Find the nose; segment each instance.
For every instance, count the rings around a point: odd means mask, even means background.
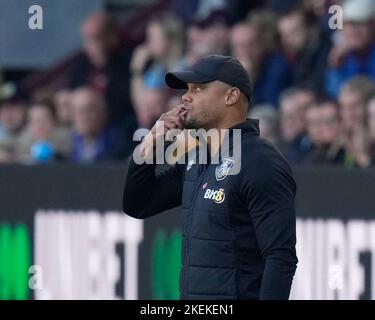
[[[188,103],[192,103],[192,98],[190,94],[189,95],[189,91],[188,91],[183,95],[182,96],[182,100],[185,104],[185,102]]]

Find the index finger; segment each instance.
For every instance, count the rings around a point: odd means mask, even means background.
[[[166,114],[171,115],[177,115],[185,110],[185,108],[184,104],[181,104],[177,106],[168,111]]]

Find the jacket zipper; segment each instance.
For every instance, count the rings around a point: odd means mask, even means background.
[[[184,292],[183,296],[185,300],[187,298],[188,288],[187,269],[188,271],[190,260],[190,250],[191,230],[193,215],[194,210],[196,206],[196,199],[198,195],[199,191],[200,188],[205,176],[207,170],[209,166],[207,166],[207,167],[203,169],[198,180],[197,185],[194,191],[194,194],[192,204],[193,204],[190,210],[189,211],[190,216],[188,222],[188,227],[187,231],[188,243],[189,245],[184,247],[184,262],[185,262],[183,275],[184,287]]]

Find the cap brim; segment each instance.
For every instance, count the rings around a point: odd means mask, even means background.
[[[182,71],[180,72],[170,72],[166,74],[165,79],[166,84],[171,88],[176,89],[186,89],[188,88],[187,84],[190,83],[204,83],[209,82],[215,80],[213,79],[203,75],[198,74],[192,71]]]

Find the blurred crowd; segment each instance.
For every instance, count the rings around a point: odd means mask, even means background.
[[[150,128],[162,113],[181,102],[181,94],[165,87],[164,76],[167,71],[185,69],[200,57],[209,54],[231,55],[239,59],[248,71],[253,84],[254,93],[248,117],[260,119],[261,136],[275,144],[291,165],[337,165],[347,167],[369,167],[375,164],[375,0],[288,0],[278,1],[174,0],[165,12],[154,15],[148,20],[144,35],[144,41],[131,50],[124,47],[119,38],[115,21],[109,12],[96,12],[89,16],[81,27],[83,43],[82,50],[66,86],[53,91],[45,88],[36,90],[27,97],[3,85],[0,90],[0,163],[35,163],[55,161],[83,163],[124,160],[134,148],[133,133],[138,128]],[[343,7],[343,28],[333,28],[329,9],[333,4]]]

